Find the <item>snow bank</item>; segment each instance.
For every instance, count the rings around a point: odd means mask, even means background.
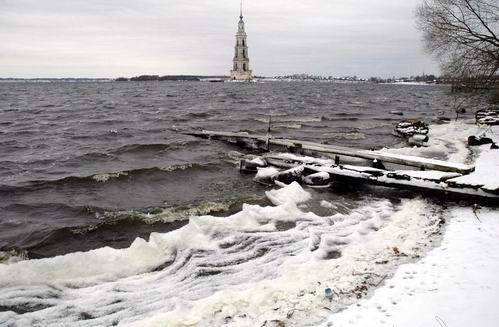
[[[337,314],[332,315],[322,326],[354,326],[358,327],[385,326],[402,326],[407,327],[430,326],[442,326],[465,327],[473,326],[488,327],[496,327],[498,318],[497,305],[499,297],[499,280],[497,276],[499,269],[499,215],[495,209],[483,209],[478,214],[480,221],[475,216],[470,208],[453,208],[451,212],[452,217],[445,233],[441,246],[433,250],[423,259],[417,263],[404,265],[399,268],[393,278],[386,281],[384,286],[376,291],[372,297],[362,301]]]
[[[463,120],[447,124],[439,125],[433,125],[430,127],[428,147],[411,147],[383,149],[381,150],[389,153],[425,157],[430,159],[434,158],[459,163],[467,163],[468,159],[469,151],[466,144],[467,137],[471,135],[476,135],[485,129],[476,125],[473,120]]]
[[[499,150],[494,149],[490,149],[490,145],[484,145],[475,149],[479,150],[479,154],[475,164],[475,170],[473,173],[456,178],[449,180],[459,185],[471,185],[480,187],[484,185],[484,188],[492,190],[499,189]]]

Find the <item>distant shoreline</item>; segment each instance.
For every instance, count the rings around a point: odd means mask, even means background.
[[[49,84],[54,83],[119,83],[136,82],[140,83],[145,82],[149,83],[154,82],[223,82],[228,81],[228,79],[208,77],[202,77],[198,79],[173,79],[151,80],[135,80],[127,79],[125,80],[106,78],[93,79],[87,78],[31,78],[27,79],[23,78],[0,78],[0,84],[19,83],[45,83]],[[255,78],[255,81],[265,82],[288,83],[310,83],[314,82],[319,83],[344,84],[369,84],[392,85],[418,86],[433,85],[447,85],[450,83],[421,82],[407,81],[377,82],[365,80],[347,80],[337,79],[333,80],[309,79],[303,79],[267,78]]]
[[[354,76],[344,76],[340,77],[305,74],[295,74],[291,75],[267,77],[263,76],[254,76],[255,81],[299,82],[321,82],[344,83],[362,83],[385,84],[420,85],[437,84],[445,84],[443,80],[433,75],[428,75],[392,78],[387,78],[371,77],[367,79]],[[82,83],[109,82],[146,82],[169,81],[185,81],[208,82],[223,82],[229,80],[229,76],[221,75],[142,75],[129,78],[128,77],[108,78],[76,78],[72,77],[62,78],[0,78],[0,83],[19,82],[51,83],[64,82],[78,82]]]

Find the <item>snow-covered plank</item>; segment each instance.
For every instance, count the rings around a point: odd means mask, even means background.
[[[366,155],[371,156],[375,159],[386,162],[401,164],[408,166],[412,166],[420,168],[424,170],[436,170],[450,172],[455,172],[463,174],[469,173],[475,170],[475,167],[471,165],[462,164],[427,158],[398,154],[389,153],[384,151],[364,151],[360,151],[366,153]]]
[[[405,170],[399,170],[394,172],[392,174],[410,176],[408,177],[419,179],[438,182],[462,176],[461,174],[457,173],[437,171]]]
[[[410,177],[406,178],[399,178],[393,175],[393,172],[386,171],[380,176],[375,176],[361,171],[357,171],[338,167],[330,167],[306,165],[305,168],[312,171],[329,173],[332,181],[341,181],[351,183],[360,183],[378,186],[392,187],[420,192],[429,194],[450,196],[471,201],[491,203],[499,203],[499,196],[491,192],[487,192],[479,188],[468,188],[454,187],[444,182],[430,180]]]
[[[425,170],[437,170],[449,172],[456,172],[462,174],[470,173],[474,170],[474,166],[457,163],[453,163],[440,160],[424,158],[413,156],[393,154],[387,152],[355,149],[350,148],[316,143],[312,142],[289,139],[277,138],[269,138],[263,135],[250,135],[246,133],[214,132],[216,131],[204,131],[200,132],[187,133],[190,135],[206,138],[228,140],[232,143],[236,143],[240,142],[244,144],[251,140],[257,141],[255,146],[268,149],[270,145],[282,147],[291,150],[305,150],[313,152],[330,154],[334,155],[373,160],[402,165],[416,167]]]

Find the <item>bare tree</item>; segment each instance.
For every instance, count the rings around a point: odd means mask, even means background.
[[[499,72],[499,0],[423,0],[423,3],[416,10],[418,28],[423,31],[426,48],[440,60],[444,74],[454,78],[489,79]]]

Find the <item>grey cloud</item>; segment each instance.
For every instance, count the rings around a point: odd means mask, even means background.
[[[235,0],[99,0],[52,0],[48,1],[30,0],[0,0],[0,77],[76,76],[103,77],[130,76],[144,73],[169,74],[227,74],[230,69],[239,12],[239,2]],[[251,64],[255,74],[264,75],[304,72],[332,75],[354,74],[367,77],[372,75],[387,76],[436,71],[436,65],[422,51],[420,36],[414,27],[413,11],[419,0],[390,1],[386,0],[273,0],[254,0],[245,2],[245,17],[249,39]]]

